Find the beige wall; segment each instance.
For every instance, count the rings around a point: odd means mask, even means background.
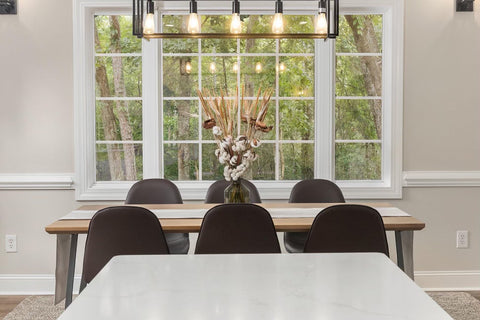
[[[424,171],[447,170],[480,170],[480,26],[480,2],[475,0],[475,12],[454,12],[454,0],[405,0],[404,113],[404,171],[420,170]]]
[[[476,11],[472,13],[454,13],[454,0],[406,0],[405,41],[404,134],[404,171],[480,171],[480,2],[476,1]],[[48,0],[20,0],[18,15],[0,17],[0,173],[61,173],[74,171],[73,136],[72,21],[72,1]],[[404,188],[404,199],[391,202],[427,223],[426,229],[415,234],[416,271],[443,271],[480,270],[480,187],[433,188]],[[72,190],[34,190],[28,191],[0,190],[0,274],[53,274],[55,238],[42,231],[46,225],[78,206]],[[471,230],[470,249],[455,249],[455,230]],[[4,237],[6,233],[18,234],[18,253],[8,255],[4,251]]]
[[[71,1],[47,1],[23,0],[19,1],[18,15],[2,15],[0,21],[0,154],[0,173],[12,172],[16,173],[47,172],[74,172],[73,155],[73,81],[72,6]]]

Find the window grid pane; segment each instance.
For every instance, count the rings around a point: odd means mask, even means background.
[[[92,107],[95,111],[95,145],[96,181],[135,181],[143,178],[143,131],[142,110],[143,106],[142,91],[142,51],[141,40],[131,35],[132,21],[131,16],[113,15],[99,15],[94,17],[95,47],[94,59],[95,83],[95,100]]]
[[[199,156],[195,160],[198,165],[198,172],[192,176],[196,176],[198,180],[215,180],[223,177],[223,165],[219,165],[214,153],[215,145],[211,131],[202,128],[203,118],[202,110],[196,95],[196,90],[204,88],[228,91],[230,95],[234,94],[237,85],[254,84],[246,88],[249,101],[254,99],[260,83],[264,89],[271,87],[275,88],[266,122],[274,125],[275,129],[259,138],[263,144],[257,151],[259,158],[245,176],[248,179],[277,180],[296,180],[311,176],[304,172],[313,172],[313,152],[307,154],[312,158],[302,164],[308,168],[290,170],[288,166],[295,166],[296,159],[295,150],[313,150],[314,146],[313,134],[314,130],[313,122],[315,109],[314,86],[314,78],[313,74],[315,53],[313,40],[291,41],[265,40],[209,40],[199,39],[194,43],[164,41],[162,51],[163,67],[163,97],[162,101],[164,121],[163,144],[171,153],[173,145],[196,144]],[[190,138],[185,139],[173,133],[174,129],[182,119],[181,114],[186,110],[178,110],[178,117],[172,116],[170,104],[179,101],[190,101],[197,104],[197,124],[185,126],[184,131],[190,132]],[[202,16],[202,30],[223,32],[225,17],[219,16]],[[293,123],[288,121],[288,113],[294,112],[295,106],[304,107],[295,113],[301,113],[308,109],[308,121]],[[179,180],[180,174],[171,174],[172,165],[163,158],[163,166],[167,175]],[[184,19],[161,16],[163,28],[169,28],[176,23],[171,21]],[[190,71],[181,82],[178,73],[182,71],[182,66],[190,60]],[[259,20],[258,28],[269,28],[262,22],[266,17],[252,16],[246,19]],[[295,88],[287,78],[299,70],[304,70],[295,80]],[[178,88],[178,83],[190,83],[192,90],[184,90],[183,95]],[[192,128],[198,130],[198,139],[192,139]],[[310,21],[304,17],[291,16],[291,18]],[[220,25],[210,24],[216,19],[220,19]],[[289,130],[294,132],[281,135]],[[284,117],[282,123],[280,117],[281,113]],[[300,50],[298,46],[303,46],[304,50]],[[286,165],[288,174],[284,174]],[[187,80],[195,76],[195,80]],[[283,77],[283,83],[278,77]]]
[[[335,180],[382,180],[382,153],[383,97],[382,89],[383,35],[383,18],[382,14],[370,15],[341,15],[340,24],[342,37],[336,40],[336,87],[335,120]]]

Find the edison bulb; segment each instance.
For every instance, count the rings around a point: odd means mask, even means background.
[[[281,33],[284,31],[283,14],[281,13],[275,13],[273,20],[272,27],[272,32],[275,33]]]
[[[238,72],[239,67],[237,62],[235,63],[234,63],[232,68],[234,73]]]
[[[236,34],[241,33],[242,29],[242,23],[240,19],[240,17],[238,13],[233,13],[230,27],[230,32]]]
[[[211,62],[209,68],[209,70],[211,73],[215,73],[216,71],[216,66],[214,62]]]
[[[328,30],[326,16],[325,12],[320,12],[317,16],[315,26],[315,33],[320,34],[327,34],[327,28]]]
[[[145,18],[144,22],[143,29],[144,34],[152,34],[154,33],[155,25],[154,18],[154,14],[152,13],[148,13]]]
[[[200,31],[200,25],[197,13],[190,13],[189,16],[188,20],[187,29],[188,33],[199,33]]]
[[[185,72],[188,74],[190,74],[192,70],[192,67],[191,62],[187,61],[185,65]]]
[[[284,72],[286,69],[286,67],[284,63],[282,61],[279,65],[279,70],[280,72]]]
[[[257,62],[255,66],[255,72],[258,73],[262,72],[262,64],[259,62]]]

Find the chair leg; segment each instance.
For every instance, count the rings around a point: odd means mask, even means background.
[[[80,285],[79,292],[80,293],[83,291],[87,284],[83,278],[83,275],[81,281]]]

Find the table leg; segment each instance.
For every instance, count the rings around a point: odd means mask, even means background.
[[[74,279],[75,263],[78,235],[76,234],[57,234],[57,241],[56,265],[55,276],[55,305],[64,299],[65,299],[65,307],[68,307],[72,300],[73,285]]]
[[[395,231],[395,238],[397,254],[397,263],[400,268],[414,281],[414,275],[413,252],[413,235],[414,231],[410,230],[403,230],[401,231]]]

